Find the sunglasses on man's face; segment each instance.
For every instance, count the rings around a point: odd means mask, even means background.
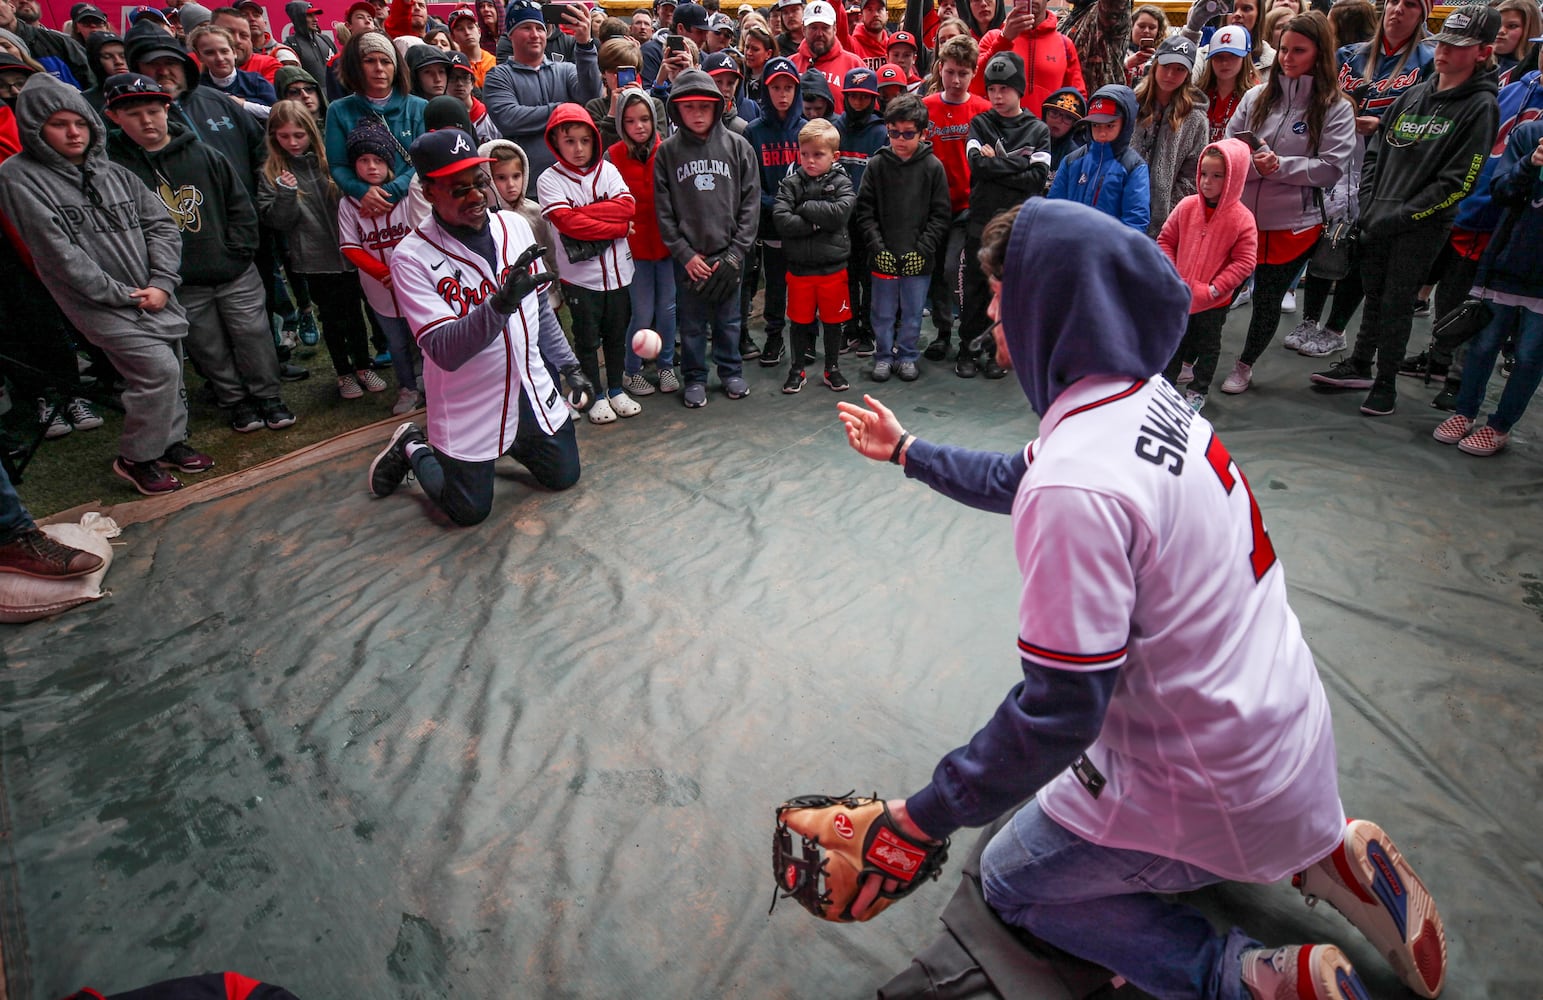
[[[314,95],[319,94],[319,89],[315,86],[301,84],[290,87],[286,92],[286,96],[292,98],[305,95]]]

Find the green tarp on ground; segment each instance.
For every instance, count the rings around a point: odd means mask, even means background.
[[[1020,673],[1014,649],[1017,580],[1006,519],[961,508],[848,451],[823,386],[781,396],[782,371],[753,370],[750,398],[686,412],[674,397],[647,397],[640,418],[580,431],[584,479],[557,496],[503,477],[490,521],[469,531],[430,520],[415,485],[384,501],[366,496],[368,451],[128,530],[108,581],[113,597],[52,621],[4,630],[0,699],[5,834],[0,916],[10,997],[49,1000],[87,983],[110,993],[176,975],[229,968],[285,985],[302,997],[864,997],[932,937],[954,878],[929,887],[868,926],[822,925],[788,902],[769,918],[771,808],[793,792],[910,791],[989,714]],[[1535,949],[1543,934],[1543,754],[1539,636],[1543,634],[1543,462],[1533,413],[1503,456],[1480,461],[1429,440],[1439,415],[1412,382],[1392,419],[1361,418],[1355,396],[1317,396],[1304,387],[1312,362],[1272,348],[1248,395],[1214,398],[1207,411],[1255,488],[1333,705],[1346,810],[1384,823],[1439,898],[1450,938],[1449,998],[1513,1000],[1543,993]],[[933,365],[916,384],[860,382],[926,437],[1007,451],[1032,437],[1034,422],[1014,382],[963,381]],[[1335,913],[1308,909],[1287,886],[1216,889],[1199,902],[1271,943],[1334,940],[1355,959],[1375,998],[1404,995],[1384,966]]]

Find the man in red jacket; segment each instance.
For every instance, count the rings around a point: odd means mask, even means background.
[[[1014,6],[999,29],[988,32],[981,41],[980,63],[970,87],[971,93],[985,96],[984,67],[993,55],[1005,51],[1014,51],[1023,59],[1028,90],[1024,95],[1023,107],[1040,108],[1051,93],[1065,87],[1074,87],[1086,97],[1087,90],[1074,42],[1059,32],[1057,16],[1047,10],[1047,0],[1031,0],[1026,7]]]
[[[801,73],[813,67],[825,77],[830,86],[834,103],[833,113],[841,113],[844,109],[841,90],[846,71],[864,66],[863,60],[844,48],[837,32],[837,11],[827,0],[814,0],[804,12],[805,40],[791,59]]]
[[[884,0],[864,0],[858,25],[851,33],[851,50],[867,67],[876,71],[888,60],[888,48],[890,44],[890,36],[887,30],[887,7]]]

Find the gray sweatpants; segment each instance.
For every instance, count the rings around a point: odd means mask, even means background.
[[[97,341],[128,384],[121,398],[126,413],[119,448],[121,458],[137,462],[155,461],[172,445],[187,438],[187,400],[184,386],[179,342],[137,337],[106,339]]]
[[[186,312],[189,327],[185,349],[199,371],[210,384],[220,405],[229,407],[249,397],[272,399],[280,395],[279,369],[276,350],[268,319],[265,290],[256,267],[250,265],[240,277],[218,285],[183,285],[177,295]]]

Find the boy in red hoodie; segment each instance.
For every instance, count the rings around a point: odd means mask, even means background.
[[[1256,267],[1257,233],[1254,215],[1240,200],[1251,159],[1251,150],[1239,139],[1225,139],[1205,147],[1198,165],[1197,193],[1181,200],[1162,228],[1157,241],[1191,291],[1190,314],[1184,338],[1163,374],[1176,385],[1186,382],[1180,370],[1192,367],[1184,399],[1195,412],[1201,411],[1218,362],[1223,327],[1234,292]]]
[[[954,319],[959,311],[958,290],[970,192],[970,170],[967,147],[971,119],[991,108],[989,101],[970,92],[979,53],[978,45],[968,35],[948,39],[938,52],[943,90],[923,98],[930,122],[926,137],[947,175],[952,218],[946,241],[936,257],[929,297],[937,336],[923,354],[930,361],[946,360]]]
[[[537,192],[543,215],[558,233],[557,264],[563,295],[572,315],[576,353],[583,372],[594,385],[600,382],[597,348],[605,352],[607,388],[588,413],[590,423],[603,424],[641,413],[641,408],[626,392],[623,383],[626,334],[631,318],[630,287],[635,271],[627,238],[632,232],[637,202],[616,167],[602,157],[598,130],[582,105],[564,102],[553,110],[546,131],[546,142],[557,161],[537,180]]]

